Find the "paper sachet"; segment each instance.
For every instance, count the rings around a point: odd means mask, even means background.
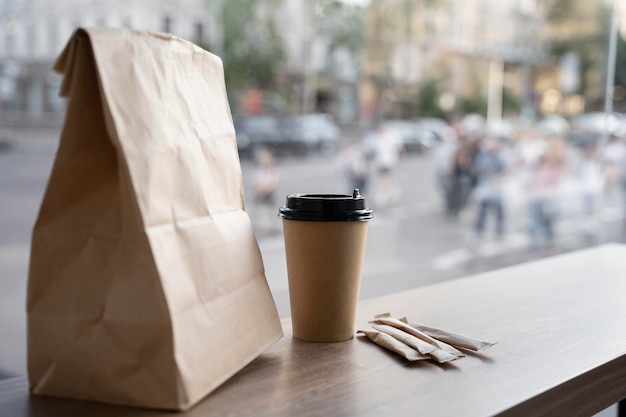
[[[375,343],[399,354],[409,360],[417,360],[415,355],[412,351],[418,354],[420,359],[432,359],[439,363],[446,363],[466,356],[460,351],[456,347],[477,351],[488,348],[496,343],[482,341],[443,330],[409,322],[406,318],[397,319],[386,313],[377,315],[370,323],[373,330],[359,330],[356,334],[363,334]]]
[[[401,341],[387,334],[377,330],[359,330],[358,333],[363,334],[375,343],[385,348],[402,356],[409,361],[413,361],[429,359],[430,357],[427,355],[422,354]]]
[[[427,358],[431,358],[440,363],[444,363],[460,358],[456,356],[441,349],[434,345],[419,338],[414,335],[389,325],[382,325],[372,324],[373,328],[388,335],[414,349],[426,356]]]
[[[427,335],[436,339],[454,346],[468,349],[474,351],[479,351],[491,347],[498,342],[491,342],[481,341],[465,336],[439,329],[410,322],[405,318],[400,320],[407,323],[411,327],[422,332]]]

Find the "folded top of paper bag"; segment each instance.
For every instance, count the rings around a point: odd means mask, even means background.
[[[226,91],[222,62],[220,58],[185,40],[169,35],[127,30],[98,28],[86,30],[79,29],[67,45],[55,64],[55,70],[64,74],[60,94],[70,97],[76,76],[77,42],[91,43],[103,101],[106,128],[114,145],[129,160],[142,162],[129,164],[128,169],[136,192],[140,210],[146,226],[156,226],[171,222],[207,216],[213,213],[243,209],[244,202],[241,171],[236,146],[235,133]]]

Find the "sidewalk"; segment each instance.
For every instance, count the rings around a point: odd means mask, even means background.
[[[0,127],[0,140],[3,144],[0,149],[0,323],[0,379],[25,374],[26,370],[26,314],[25,309],[28,266],[30,251],[30,234],[36,217],[55,153],[58,146],[60,130],[56,129],[23,128],[15,129]]]
[[[28,128],[13,128],[0,126],[0,153],[5,152],[33,152],[54,153],[58,147],[61,131],[61,127],[47,128],[38,128],[34,127]]]

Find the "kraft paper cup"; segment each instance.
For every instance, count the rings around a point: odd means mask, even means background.
[[[292,320],[293,336],[299,339],[317,342],[337,342],[351,339],[354,334],[354,326],[360,287],[363,258],[365,250],[368,222],[372,217],[372,211],[366,207],[364,199],[356,189],[353,195],[323,194],[295,194],[287,197],[286,205],[280,208],[279,216],[283,221]]]

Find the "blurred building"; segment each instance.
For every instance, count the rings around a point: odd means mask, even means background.
[[[439,1],[381,0],[371,3],[367,15],[365,28],[366,58],[364,66],[366,78],[362,88],[364,99],[364,112],[371,117],[411,117],[411,105],[428,82],[436,82],[443,110],[451,111],[463,101],[485,101],[494,117],[502,117],[502,98],[504,89],[521,97],[528,96],[532,86],[531,78],[532,68],[546,61],[547,53],[545,39],[541,37],[541,28],[544,23],[543,11],[535,0],[469,0],[461,2]],[[372,114],[374,108],[378,109],[379,114]]]
[[[50,69],[76,27],[122,27],[142,30],[166,32],[206,45],[214,45],[215,50],[219,50],[221,33],[219,19],[215,19],[217,3],[213,7],[205,0],[109,0],[105,2],[94,0],[0,0],[0,126],[36,124],[58,124],[62,119],[65,103],[57,97],[60,77]]]
[[[43,124],[60,124],[64,113],[64,101],[57,96],[61,77],[52,71],[54,61],[75,29],[79,27],[110,27],[170,33],[201,45],[221,56],[223,44],[222,8],[226,0],[110,0],[105,2],[94,0],[0,0],[0,126]],[[253,15],[259,24],[242,26],[241,31],[249,31],[251,27],[261,27],[270,20],[277,27],[285,54],[285,61],[280,63],[280,76],[287,89],[291,88],[296,96],[296,106],[305,112],[315,108],[318,74],[324,72],[328,65],[328,53],[329,43],[325,34],[315,25],[319,17],[313,2],[306,0],[255,1]],[[254,34],[254,42],[267,42],[267,33]],[[341,67],[345,70],[352,68],[352,74],[356,74],[356,61]]]
[[[273,62],[276,78],[270,87],[267,81],[259,87],[255,82],[248,82],[250,91],[229,91],[239,103],[259,94],[258,88],[262,89],[263,112],[276,112],[276,106],[272,105],[270,98],[280,96],[286,105],[280,111],[296,114],[316,112],[331,113],[339,123],[355,123],[357,116],[357,89],[360,76],[360,59],[362,52],[362,23],[360,17],[363,12],[362,7],[331,1],[291,0],[266,0],[248,1],[250,9],[246,11],[247,16],[254,16],[240,28],[248,37],[248,44],[241,46],[244,52],[251,42],[255,50],[247,52],[252,55],[260,50],[280,49],[280,57]],[[248,72],[254,74],[253,57],[250,57]],[[234,108],[247,108],[240,104]],[[245,90],[247,86],[238,86]]]
[[[333,114],[338,121],[346,123],[355,122],[357,115],[357,89],[360,76],[360,59],[362,52],[362,44],[350,43],[356,37],[361,38],[362,26],[360,17],[363,12],[361,7],[329,2],[304,0],[281,0],[280,5],[280,12],[274,12],[271,16],[279,28],[285,51],[285,59],[281,69],[281,81],[286,89],[294,92],[293,100],[298,104],[292,111],[307,113],[315,111]]]
[[[602,15],[603,0],[464,0],[372,0],[363,8],[330,1],[293,0],[260,0],[249,3],[254,21],[246,20],[240,29],[260,47],[278,39],[283,53],[277,68],[274,95],[289,103],[289,112],[326,111],[347,123],[362,119],[373,121],[382,117],[415,117],[418,98],[428,92],[440,110],[449,114],[477,111],[496,119],[507,115],[507,98],[514,98],[516,115],[532,115],[534,110],[572,114],[583,110],[584,104],[601,96],[606,47],[594,42],[585,55],[575,51],[567,55],[568,39],[600,39],[606,27]],[[141,30],[168,32],[200,44],[219,55],[223,52],[225,30],[221,19],[227,0],[0,0],[0,124],[59,123],[65,105],[57,96],[60,77],[51,71],[53,62],[76,27],[123,27]],[[559,18],[551,7],[558,3],[566,4],[566,13]],[[554,55],[554,45],[562,46],[557,59]],[[256,30],[272,26],[276,32]]]
[[[551,45],[555,56],[551,66],[544,66],[535,80],[535,88],[538,98],[538,107],[545,113],[557,113],[572,116],[603,102],[605,92],[608,48],[608,31],[610,23],[610,2],[578,0],[571,0],[566,10],[562,8],[549,11],[549,24],[545,26],[544,35]]]

